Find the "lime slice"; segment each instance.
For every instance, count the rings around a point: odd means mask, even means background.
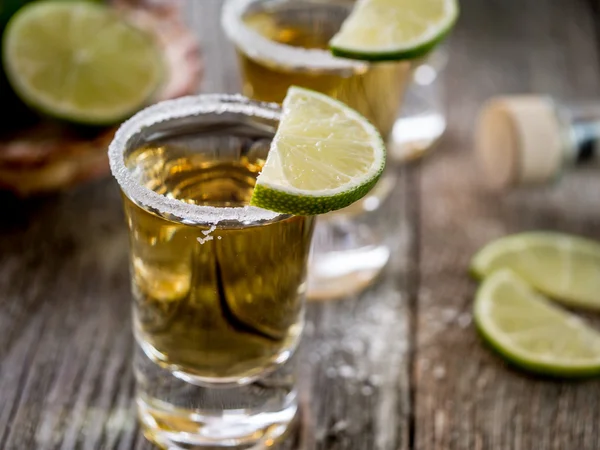
[[[474,320],[481,334],[486,341],[510,362],[527,370],[541,374],[567,377],[586,376],[600,374],[600,333],[589,327],[580,318],[559,308],[535,291],[523,280],[508,269],[503,269],[486,278],[477,293],[474,308]]]
[[[9,22],[4,35],[3,46],[4,64],[9,81],[19,96],[32,107],[54,117],[79,123],[100,125],[114,123],[131,114],[144,105],[159,86],[163,76],[163,61],[152,39],[141,31],[128,25],[123,19],[104,5],[87,2],[44,1],[31,3],[18,11]]]
[[[383,171],[385,163],[385,148],[381,137],[375,127],[359,114],[342,103],[327,96],[307,89],[291,86],[283,103],[283,114],[264,167],[257,180],[251,201],[251,205],[282,213],[301,215],[316,215],[343,208],[360,199],[374,186]]]
[[[591,240],[553,232],[529,232],[506,237],[490,243],[477,253],[471,262],[471,271],[477,278],[483,278],[499,268],[510,268],[538,290],[550,297],[567,305],[600,310],[600,244]]]
[[[397,60],[417,58],[427,53],[446,37],[458,17],[458,4],[456,0],[358,0],[352,12],[344,22],[340,30],[331,40],[329,44],[334,55],[363,60]]]

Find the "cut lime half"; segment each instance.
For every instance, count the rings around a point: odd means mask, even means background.
[[[539,374],[566,377],[590,376],[600,374],[600,333],[591,328],[579,318],[555,305],[534,290],[523,280],[507,268],[494,273],[484,280],[477,293],[474,308],[474,320],[484,340],[514,365]]]
[[[471,271],[477,278],[482,278],[501,268],[510,268],[535,288],[550,297],[567,305],[592,309],[600,309],[600,244],[591,240],[554,232],[529,232],[510,236],[491,242],[476,254],[471,263]]]
[[[360,199],[374,186],[383,171],[385,163],[385,146],[379,133],[366,119],[345,104],[317,92],[293,86],[289,89],[283,104],[283,114],[264,167],[257,180],[251,201],[251,205],[282,213],[301,215],[316,215],[343,208]]]
[[[458,4],[456,0],[358,0],[352,12],[344,22],[340,30],[331,40],[329,44],[333,53],[338,56],[364,60],[394,60],[413,59],[424,55],[444,39],[453,26],[458,16]]]
[[[86,2],[44,1],[29,4],[17,12],[10,21],[5,32],[3,42],[3,62],[9,81],[19,96],[32,107],[54,117],[78,123],[102,125],[114,123],[126,117],[144,105],[159,86],[163,76],[163,64],[162,57],[152,39],[141,31],[127,24],[120,16],[104,5]]]

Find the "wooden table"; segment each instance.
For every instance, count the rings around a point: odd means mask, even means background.
[[[472,156],[471,139],[475,113],[483,100],[494,94],[527,92],[550,93],[566,99],[600,97],[600,78],[594,4],[581,0],[462,0],[462,17],[449,45],[450,63],[443,78],[448,92],[449,130],[438,150],[423,162],[401,170],[401,187],[394,193],[397,245],[393,260],[380,283],[360,295],[342,301],[309,304],[307,337],[302,355],[304,421],[300,436],[301,448],[330,450],[479,449],[506,450],[596,450],[600,448],[600,384],[596,381],[569,383],[529,377],[506,367],[499,358],[483,347],[471,323],[471,307],[475,286],[465,273],[472,253],[494,237],[526,229],[555,229],[600,238],[600,176],[584,171],[569,176],[554,188],[496,196],[486,192]],[[0,450],[151,449],[138,432],[131,403],[134,383],[130,367],[131,352],[129,275],[127,269],[127,239],[116,182],[104,180],[61,195],[21,202],[3,194],[0,224]],[[239,81],[232,50],[222,35],[217,19],[220,0],[189,0],[189,19],[203,41],[206,69],[203,91],[237,91]]]

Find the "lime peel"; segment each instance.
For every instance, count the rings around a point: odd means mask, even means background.
[[[474,321],[483,339],[509,362],[523,369],[540,375],[563,377],[586,377],[600,374],[600,333],[590,327],[576,316],[556,306],[534,290],[522,279],[508,269],[502,269],[493,273],[484,280],[477,293],[474,308]]]
[[[96,125],[109,125],[124,119],[142,107],[158,89],[164,77],[164,61],[153,39],[144,32],[130,25],[108,6],[91,2],[50,1],[34,2],[23,7],[11,18],[4,33],[3,46],[3,61],[7,76],[14,90],[31,107],[50,116],[76,123]]]
[[[365,196],[377,182],[385,167],[385,147],[378,131],[362,116],[344,104],[323,94],[303,88],[291,86],[284,101],[282,118],[264,167],[257,180],[250,205],[278,212],[299,215],[318,215],[345,207]]]
[[[549,297],[566,305],[596,310],[600,309],[600,244],[592,240],[555,232],[536,231],[511,235],[494,241],[484,247],[473,258],[469,269],[473,276],[480,279],[499,269],[506,268],[511,269],[536,289]]]
[[[459,15],[459,9],[457,0],[358,0],[352,12],[345,20],[340,30],[329,42],[333,55],[354,59],[372,61],[416,59],[425,55],[445,39],[453,27]]]

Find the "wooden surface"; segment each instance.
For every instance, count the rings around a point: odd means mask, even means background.
[[[532,378],[505,367],[497,357],[482,346],[472,326],[470,312],[475,285],[465,274],[470,255],[488,240],[515,231],[544,228],[562,230],[600,238],[600,177],[588,171],[578,172],[553,188],[494,196],[484,190],[471,155],[472,126],[477,108],[489,95],[533,91],[553,94],[568,99],[600,97],[600,73],[594,17],[596,3],[577,0],[462,0],[462,17],[448,46],[450,63],[443,79],[448,91],[449,131],[436,152],[420,164],[402,169],[390,212],[393,217],[394,258],[380,282],[361,295],[336,302],[309,304],[306,338],[301,356],[303,423],[298,442],[286,448],[333,450],[567,449],[590,450],[600,449],[600,382],[565,383]],[[133,380],[130,364],[133,341],[130,334],[127,240],[117,185],[109,179],[63,194],[23,203],[1,194],[0,233],[0,450],[38,450],[147,450],[152,448],[138,432],[132,406]],[[203,41],[206,70],[203,91],[237,92],[239,80],[234,55],[218,27],[219,0],[189,0],[188,19]]]

